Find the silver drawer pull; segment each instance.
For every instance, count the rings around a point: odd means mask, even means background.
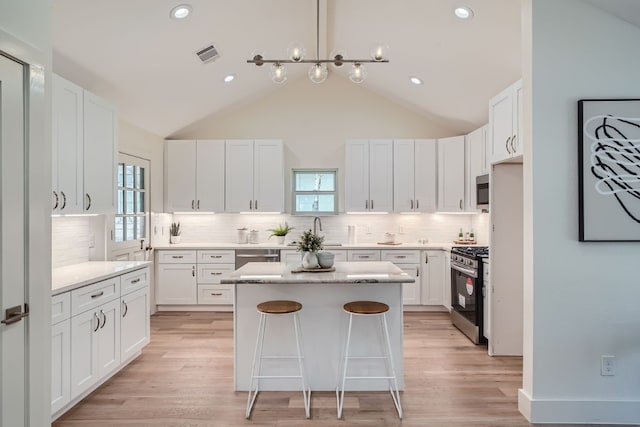
[[[220,255],[211,255],[210,258],[213,258],[218,259],[223,257]]]
[[[211,293],[211,296],[222,296],[222,293]]]
[[[221,272],[210,272],[211,275],[220,275],[224,273]]]
[[[181,259],[184,257],[181,255],[173,255],[172,258],[177,259]]]
[[[91,295],[91,299],[100,297],[104,295],[104,291],[101,291],[101,292]]]
[[[396,255],[395,258],[403,259],[407,257],[404,255]]]
[[[137,278],[133,280],[132,279],[131,284],[134,284],[140,282],[141,279],[139,278]]]
[[[371,256],[367,255],[359,255],[359,258],[368,258]]]

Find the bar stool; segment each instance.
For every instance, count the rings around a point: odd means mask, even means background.
[[[402,410],[398,386],[393,362],[391,345],[388,330],[386,315],[389,309],[388,305],[380,302],[368,301],[356,301],[347,303],[343,307],[344,311],[349,314],[349,322],[344,357],[342,364],[342,378],[338,380],[338,385],[336,389],[337,407],[337,416],[339,420],[342,416],[342,412],[343,408],[345,384],[347,380],[360,379],[387,379],[389,382],[389,390],[397,411],[399,418],[402,419]],[[352,327],[354,316],[361,316],[364,318],[369,318],[378,317],[381,321],[381,325],[386,343],[386,348],[383,348],[384,355],[380,356],[349,356]],[[347,376],[348,359],[384,359],[386,367],[386,376]]]
[[[293,379],[300,378],[302,387],[306,418],[310,418],[310,401],[311,389],[307,386],[301,345],[302,337],[299,324],[298,312],[302,309],[302,304],[296,301],[280,300],[262,302],[256,306],[260,315],[255,349],[252,368],[246,412],[246,418],[248,419],[257,396],[259,392],[259,387],[260,379]],[[293,356],[265,356],[262,354],[267,316],[271,315],[292,315],[294,324],[297,355]],[[297,357],[299,369],[299,375],[261,375],[260,372],[263,359],[291,359]],[[253,387],[255,379],[255,391]],[[256,371],[256,362],[258,366]]]

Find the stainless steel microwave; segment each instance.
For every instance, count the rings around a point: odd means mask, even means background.
[[[489,211],[489,193],[490,195],[489,186],[489,176],[487,173],[486,175],[476,176],[476,208],[485,211]]]

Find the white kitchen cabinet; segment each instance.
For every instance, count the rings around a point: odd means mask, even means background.
[[[69,318],[51,326],[51,413],[55,413],[71,401],[71,378],[70,374],[71,366],[71,324]]]
[[[489,138],[491,142],[492,152],[492,164],[503,162],[522,155],[523,151],[523,147],[521,135],[522,113],[522,81],[520,80],[507,88],[494,97],[489,102]]]
[[[148,286],[146,286],[121,297],[120,301],[121,305],[120,342],[120,359],[124,362],[137,354],[150,340],[150,320],[149,316],[150,310],[149,291]]]
[[[358,250],[347,250],[347,259],[349,262],[356,261],[364,262],[373,261],[381,261],[381,254],[380,250],[356,249]]]
[[[190,140],[184,141],[173,140],[165,142],[165,212],[224,212],[225,147],[225,143],[221,140]]]
[[[115,213],[117,148],[118,134],[118,118],[116,109],[105,100],[56,75],[53,75],[52,108],[52,154],[53,212],[61,214],[111,214]]]
[[[416,281],[412,283],[403,283],[403,305],[419,305],[421,302],[420,264],[420,252],[417,250],[408,250],[396,249],[394,250],[383,250],[379,251],[380,255],[380,260],[391,262],[406,273]]]
[[[436,140],[393,140],[393,147],[393,203],[395,212],[434,212],[436,208],[437,170]]]
[[[158,273],[157,276],[157,304],[197,304],[196,264],[157,264]]]
[[[483,284],[482,288],[483,296],[483,334],[486,339],[489,340],[491,335],[490,318],[491,307],[490,306],[491,302],[491,298],[490,294],[491,292],[490,269],[489,271],[490,265],[488,260],[483,260]]]
[[[83,207],[82,201],[83,197],[83,100],[84,92],[82,88],[53,73],[52,78],[52,172],[53,212],[60,214],[75,214],[82,213]]]
[[[445,265],[444,276],[444,291],[443,304],[448,311],[451,311],[452,307],[451,300],[452,300],[451,285],[451,254],[447,250],[444,254],[444,261]]]
[[[282,140],[227,140],[225,154],[225,212],[284,212],[284,156]]]
[[[423,251],[422,253],[421,302],[422,305],[445,305],[445,292],[446,282],[445,255],[443,251]]]
[[[438,139],[438,211],[443,212],[462,212],[465,208],[464,204],[465,196],[465,137],[463,136]]]
[[[391,140],[351,140],[346,142],[345,153],[345,212],[393,212],[393,144]]]
[[[466,138],[465,156],[466,162],[466,174],[465,191],[466,197],[465,202],[466,210],[472,212],[477,211],[476,204],[476,177],[482,175],[489,173],[489,165],[487,161],[486,132],[486,125],[468,134]]]
[[[84,162],[84,212],[91,214],[104,214],[115,213],[117,148],[118,130],[118,117],[116,109],[106,101],[85,90],[84,95],[84,148],[83,152]]]
[[[102,323],[98,331],[97,338],[98,352],[97,350],[98,364],[98,370],[99,380],[116,371],[120,365],[121,357],[121,347],[120,343],[121,335],[120,321],[121,323],[120,300],[117,299],[103,305],[99,309],[99,313],[102,318]]]

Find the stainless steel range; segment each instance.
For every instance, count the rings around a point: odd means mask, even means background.
[[[483,267],[482,258],[488,257],[488,247],[453,247],[451,251],[451,290],[452,304],[451,317],[453,324],[476,344],[486,343],[483,333],[483,298],[482,293]]]

